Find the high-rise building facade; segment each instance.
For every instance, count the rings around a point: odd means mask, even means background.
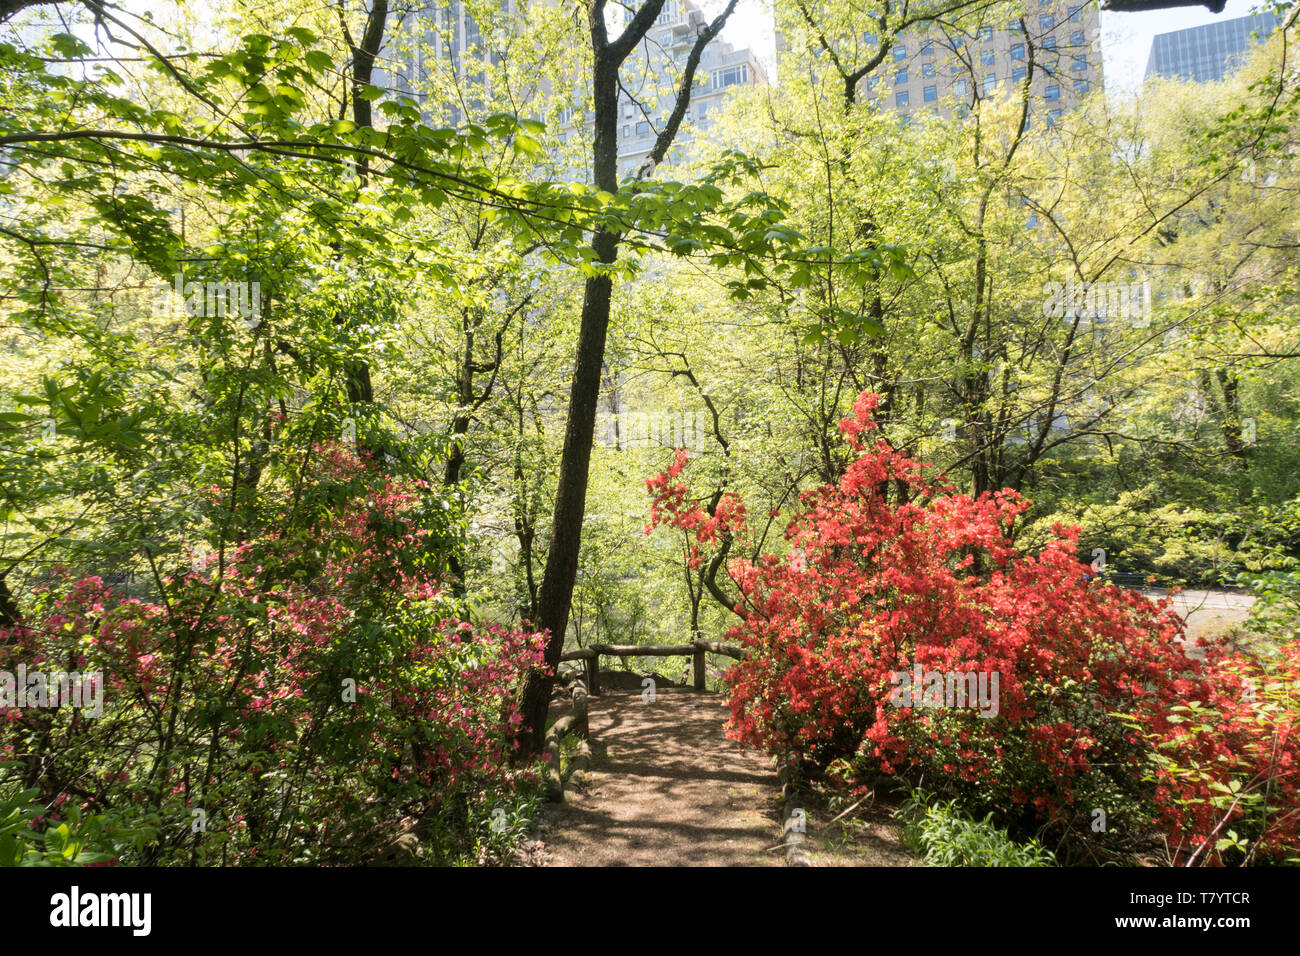
[[[487,36],[460,0],[428,0],[406,16],[378,61],[374,86],[417,100],[433,122],[461,123],[464,105],[475,110],[474,87],[492,81],[484,66],[500,64],[505,37]],[[620,174],[631,175],[645,162],[675,101],[687,57],[707,19],[692,0],[667,0],[655,24],[623,66],[619,107],[618,154]],[[675,142],[678,150],[696,133],[709,127],[727,98],[742,87],[767,84],[766,70],[751,50],[735,47],[718,37],[706,46],[698,67],[689,107]],[[428,79],[435,69],[457,79],[461,94],[443,103],[432,103],[427,93]],[[563,123],[583,123],[572,107],[562,112]],[[502,0],[508,11],[519,6],[522,0]],[[595,120],[588,102],[587,127]],[[580,112],[583,96],[573,97]]]
[[[676,98],[676,94],[689,53],[708,20],[692,0],[667,0],[656,22],[624,68],[624,91],[620,96],[620,124],[618,146],[620,172],[625,175],[635,172],[648,156]],[[677,142],[686,143],[695,131],[708,129],[729,96],[747,86],[768,84],[766,69],[749,48],[736,48],[718,36],[705,47],[696,74],[696,81]]]
[[[1099,38],[1099,16],[1095,0],[1026,0],[1021,16],[997,22],[987,20],[960,30],[935,24],[911,27],[898,36],[885,62],[863,82],[864,92],[878,103],[901,114],[906,123],[916,111],[931,111],[946,116],[965,113],[981,100],[1007,94],[1029,79],[1031,120],[1051,125],[1084,97],[1102,86],[1102,67]],[[862,38],[869,49],[880,41],[875,34],[867,31]]]
[[[382,52],[376,61],[373,84],[394,94],[410,98],[419,103],[431,122],[458,124],[465,120],[464,107],[474,111],[480,104],[472,94],[473,87],[491,82],[483,67],[501,63],[504,40],[500,37],[487,37],[462,0],[427,0],[390,15],[390,23]],[[448,96],[445,102],[434,102],[430,94],[430,79],[436,71],[471,92],[470,97]],[[517,6],[515,0],[501,0],[507,14]]]
[[[1200,82],[1223,80],[1240,66],[1253,46],[1261,42],[1279,26],[1278,16],[1265,12],[1259,14],[1222,21],[1157,35],[1153,40],[1146,71],[1146,77],[1158,76]]]

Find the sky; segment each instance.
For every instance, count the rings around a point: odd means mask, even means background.
[[[1247,15],[1259,4],[1258,0],[1228,0],[1225,10],[1216,16],[1203,7],[1182,7],[1143,13],[1118,13],[1102,11],[1101,18],[1104,81],[1107,89],[1113,92],[1133,92],[1139,87],[1145,72],[1152,41],[1157,34]],[[770,66],[774,50],[774,36],[770,8],[761,0],[741,0],[723,37],[736,46],[751,46],[765,62]]]

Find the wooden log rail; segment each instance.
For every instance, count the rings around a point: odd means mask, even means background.
[[[601,655],[624,657],[641,657],[692,656],[693,662],[694,690],[705,691],[705,672],[706,654],[712,653],[742,660],[748,655],[748,650],[738,646],[700,639],[686,644],[678,645],[630,645],[594,644],[566,652],[561,655],[560,661],[584,660],[586,668],[586,690],[593,695],[600,693],[600,674],[599,659]]]
[[[599,693],[599,656],[638,657],[692,656],[694,660],[694,690],[705,691],[705,670],[706,654],[713,653],[743,660],[749,652],[744,648],[701,639],[682,645],[625,645],[595,644],[563,653],[560,661],[584,661],[586,666],[586,682],[575,677],[566,689],[556,688],[557,699],[571,695],[573,705],[571,712],[555,721],[547,730],[544,742],[545,782],[549,800],[563,803],[565,786],[570,776],[584,774],[589,768],[591,753],[587,740],[589,719],[588,696]],[[567,734],[574,734],[579,740],[578,750],[570,761],[568,773],[563,772],[561,765],[561,740]]]
[[[546,763],[545,781],[549,800],[563,803],[564,797],[565,776],[561,766],[561,740],[567,734],[573,733],[580,741],[578,751],[570,762],[569,775],[585,772],[589,767],[591,753],[587,743],[588,729],[588,693],[581,680],[574,680],[571,690],[572,708],[570,713],[560,718],[549,727],[545,735],[544,759]]]

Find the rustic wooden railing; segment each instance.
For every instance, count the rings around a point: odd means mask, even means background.
[[[582,681],[574,679],[567,692],[556,690],[562,696],[570,696],[572,700],[572,711],[555,721],[547,730],[545,735],[544,758],[546,763],[545,782],[549,800],[563,802],[566,777],[585,772],[589,766],[591,754],[587,741],[588,733],[588,692]],[[571,733],[579,739],[578,751],[571,760],[567,775],[561,770],[561,741],[564,736]]]
[[[555,697],[572,697],[572,710],[549,727],[545,736],[544,754],[547,765],[546,784],[550,799],[563,802],[565,783],[570,774],[586,772],[590,759],[590,751],[586,741],[588,734],[588,696],[600,693],[600,656],[605,655],[620,657],[642,657],[693,656],[694,690],[705,691],[706,655],[712,653],[743,660],[748,652],[745,648],[702,639],[680,645],[628,645],[594,644],[563,653],[560,661],[584,661],[586,681],[575,678],[567,685],[556,689]],[[561,770],[561,739],[567,734],[574,734],[580,742],[578,751],[572,759],[567,773]]]
[[[588,742],[588,696],[599,693],[600,666],[598,661],[602,655],[621,657],[693,656],[693,684],[696,691],[705,691],[706,655],[712,653],[737,659],[748,657],[748,649],[713,641],[697,640],[683,645],[626,645],[594,644],[562,653],[560,661],[584,661],[586,669],[586,681],[573,676],[567,688],[555,690],[558,697],[572,697],[572,710],[552,724],[545,736],[546,786],[550,800],[557,802],[565,801],[565,787],[586,772],[590,766],[591,752]],[[785,820],[780,847],[785,847],[787,866],[810,866],[804,827],[805,816],[799,806],[802,801],[793,781],[794,758],[782,761],[780,773]],[[567,734],[574,734],[580,741],[566,771],[561,768],[561,740]]]
[[[600,693],[600,673],[599,658],[603,655],[622,657],[648,657],[693,656],[693,680],[694,690],[705,691],[706,655],[712,653],[737,659],[744,659],[749,651],[744,648],[701,639],[682,645],[628,645],[594,644],[562,653],[561,661],[584,661],[586,668],[586,689],[593,695]]]

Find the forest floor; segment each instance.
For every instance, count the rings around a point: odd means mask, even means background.
[[[609,692],[590,699],[589,738],[595,760],[586,783],[575,791],[566,790],[566,805],[550,809],[542,828],[543,849],[534,862],[552,866],[782,866],[780,789],[773,762],[753,750],[742,754],[737,744],[725,737],[722,726],[728,715],[724,696],[677,687],[660,687],[653,702],[644,701],[638,692]],[[885,807],[865,807],[843,821],[827,825],[834,814],[811,797],[807,808],[808,844],[813,865],[909,865],[911,857],[901,846],[898,827]]]
[[[783,864],[780,789],[773,761],[754,751],[743,753],[722,731],[728,715],[725,696],[681,687],[659,686],[653,703],[642,699],[640,692],[611,690],[590,699],[589,740],[594,760],[584,782],[574,789],[566,788],[566,804],[546,810],[538,840],[520,864],[552,866],[774,866]],[[813,866],[911,866],[919,862],[901,841],[902,824],[893,818],[894,800],[866,800],[838,819],[840,806],[815,793],[806,795],[807,846]],[[1225,591],[1187,591],[1174,598],[1174,609],[1185,619],[1189,639],[1230,630],[1248,616],[1253,597]]]
[[[781,853],[769,849],[780,842],[779,788],[773,763],[754,751],[743,754],[722,732],[727,713],[724,696],[675,687],[660,687],[653,702],[644,701],[639,692],[609,692],[590,698],[589,738],[594,760],[586,783],[576,791],[566,790],[566,805],[552,810],[543,828],[546,865],[611,866],[682,865],[750,866],[782,864]]]

